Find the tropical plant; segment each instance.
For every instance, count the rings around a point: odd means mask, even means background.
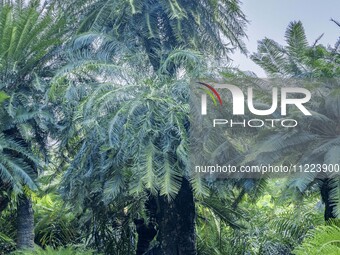
[[[340,235],[340,227],[333,225],[326,226],[320,226],[315,229],[311,230],[308,237],[304,239],[303,243],[295,249],[294,248],[293,254],[298,255],[311,255],[324,254],[335,255],[340,253],[340,245],[339,247],[340,241],[339,237]]]
[[[81,115],[75,124],[79,131],[87,135],[82,137],[72,145],[77,148],[75,156],[64,177],[63,192],[70,200],[77,201],[81,204],[80,208],[84,207],[97,207],[102,203],[108,204],[117,202],[123,196],[133,199],[130,203],[123,202],[124,207],[132,205],[141,199],[146,200],[145,188],[149,190],[150,194],[165,196],[161,203],[166,204],[168,199],[175,199],[176,194],[180,192],[183,175],[189,176],[186,166],[187,162],[185,153],[187,144],[188,120],[188,107],[187,103],[188,87],[187,79],[177,81],[167,77],[159,77],[155,76],[153,80],[138,74],[130,73],[125,78],[130,82],[126,85],[112,82],[104,84],[98,84],[97,89],[84,100],[78,111]],[[190,205],[194,207],[192,196]],[[159,222],[161,232],[162,222]],[[117,80],[117,75],[112,79]],[[83,192],[78,192],[80,187]],[[188,183],[186,188],[190,189]],[[180,237],[185,238],[186,234]]]
[[[1,106],[1,139],[1,163],[0,172],[1,190],[5,189],[7,193],[19,194],[17,206],[18,218],[17,243],[19,248],[33,245],[33,215],[32,206],[29,196],[30,190],[36,189],[34,179],[44,153],[42,149],[45,145],[48,129],[49,116],[47,111],[48,106],[44,96],[44,85],[46,81],[39,79],[40,75],[47,79],[54,63],[51,59],[51,52],[62,41],[62,29],[65,25],[64,21],[58,13],[54,10],[52,5],[42,5],[37,1],[26,2],[20,1],[7,1],[0,4],[0,74]]]
[[[0,222],[0,254],[3,255],[8,254],[14,250],[16,244],[15,240],[16,236],[16,218],[12,215],[16,213],[14,209],[6,209],[1,213]]]
[[[75,216],[70,209],[61,199],[61,198],[53,193],[49,193],[41,198],[37,198],[34,205],[35,223],[35,243],[43,247],[49,246],[50,247],[55,248],[73,244],[77,244],[81,243],[81,237],[79,229],[79,225],[76,221]]]
[[[308,46],[305,33],[301,22],[292,22],[286,32],[286,39],[288,46],[284,47],[269,39],[265,39],[259,43],[258,53],[252,54],[252,59],[263,68],[271,76],[285,78],[306,78],[302,81],[294,80],[298,83],[304,83],[314,90],[315,103],[309,106],[313,111],[312,116],[301,119],[296,115],[303,128],[298,128],[290,132],[276,132],[263,138],[254,151],[261,162],[273,162],[281,160],[292,163],[307,164],[335,165],[339,164],[338,156],[339,152],[339,110],[338,106],[339,98],[339,41],[334,48],[328,48],[317,44],[318,39],[312,46]],[[318,185],[322,199],[325,204],[325,220],[339,216],[340,201],[339,188],[339,178],[334,171],[328,175],[316,171],[293,176],[289,185],[303,193],[314,185]]]
[[[137,248],[137,253],[170,254],[290,254],[293,248],[300,244],[308,231],[321,224],[322,216],[316,205],[318,199],[315,191],[319,187],[326,206],[325,219],[340,215],[339,177],[335,174],[326,176],[311,174],[290,180],[289,185],[304,193],[304,200],[293,201],[297,193],[288,193],[289,198],[280,202],[278,198],[284,188],[282,180],[246,179],[217,180],[212,176],[207,177],[196,175],[190,169],[189,141],[193,123],[188,112],[198,110],[188,106],[192,80],[218,76],[211,66],[218,62],[223,64],[229,53],[237,49],[246,52],[243,42],[246,19],[237,0],[169,0],[129,0],[17,1],[8,0],[0,2],[0,255],[14,251],[16,235],[18,248],[32,248],[18,251],[12,254],[97,254],[89,248],[107,254],[133,254]],[[263,162],[287,161],[302,163],[339,163],[339,89],[337,79],[328,79],[326,89],[317,89],[316,97],[320,100],[309,108],[313,110],[313,117],[307,120],[300,120],[307,128],[284,133],[276,132],[266,136],[257,129],[228,130],[210,138],[222,141],[227,153],[223,155],[209,144],[210,135],[203,132],[197,135],[197,141],[202,141],[204,152],[238,164],[250,157]],[[309,47],[301,23],[295,21],[286,31],[287,46],[281,46],[269,38],[260,42],[259,52],[251,57],[273,77],[336,78],[339,74],[339,42],[333,47],[324,47],[316,42]],[[301,246],[295,250],[296,254],[306,251],[312,254],[337,252],[339,229],[333,225],[312,230]],[[259,79],[229,70],[223,70],[224,81],[234,80],[258,83]],[[158,230],[155,240],[141,230],[141,226]],[[35,236],[34,242],[41,247],[33,247],[33,225]],[[259,137],[265,140],[253,145]]]
[[[339,62],[340,64],[339,49],[340,41],[335,43],[334,47],[326,47],[318,43],[322,36],[322,35],[311,45],[308,44],[307,38],[302,24],[299,20],[298,22],[291,22],[288,27],[285,34],[286,46],[283,46],[271,39],[267,38],[259,41],[257,52],[251,55],[251,59],[257,64],[265,70],[270,77],[279,77],[304,78],[308,77],[321,78],[325,78],[338,77],[340,74]]]
[[[187,168],[187,138],[189,126],[188,115],[188,76],[184,79],[177,79],[181,71],[192,74],[192,69],[197,69],[197,55],[204,54],[217,57],[227,57],[227,53],[237,48],[246,51],[242,42],[246,20],[237,1],[201,1],[197,2],[139,1],[98,1],[85,6],[82,1],[80,11],[75,17],[87,16],[79,30],[80,35],[73,41],[72,50],[77,59],[71,66],[65,68],[65,73],[75,68],[82,77],[75,81],[74,75],[66,75],[67,79],[56,78],[56,84],[69,80],[67,89],[53,89],[52,95],[57,91],[64,91],[68,100],[75,102],[65,104],[70,118],[62,124],[72,124],[63,130],[72,132],[66,134],[68,150],[66,154],[72,155],[72,162],[65,176],[64,194],[70,198],[74,195],[81,196],[90,191],[90,200],[78,199],[82,203],[80,207],[97,206],[100,201],[113,202],[117,194],[133,195],[136,200],[143,198],[151,218],[155,218],[159,225],[158,239],[164,252],[169,253],[177,247],[187,254],[195,253],[195,230],[194,226],[195,210],[192,188],[200,194],[203,190],[200,183],[190,180]],[[101,75],[107,84],[98,84],[98,69],[105,70]],[[91,55],[106,61],[100,65],[88,59]],[[184,194],[186,208],[180,206],[178,194]],[[176,235],[179,240],[173,239],[176,227],[188,232]],[[191,227],[184,229],[184,222],[177,222],[178,214]],[[74,110],[76,102],[80,102],[82,106]],[[85,185],[90,179],[99,181]],[[78,192],[86,186],[87,192]],[[72,134],[80,134],[75,140]],[[171,219],[172,224],[164,224]],[[87,180],[81,178],[86,176]]]
[[[123,44],[133,51],[139,51],[141,49],[145,51],[155,71],[157,71],[162,63],[171,51],[181,46],[202,52],[217,57],[227,57],[229,53],[238,48],[242,51],[246,52],[245,46],[242,40],[245,36],[244,28],[247,22],[246,18],[240,9],[240,2],[232,0],[213,1],[207,0],[203,0],[191,2],[181,0],[177,1],[153,1],[155,0],[145,1],[140,0],[128,1],[98,0],[94,1],[79,1],[75,0],[71,2],[70,9],[77,12],[77,16],[85,17],[79,29],[79,33],[84,33],[81,38],[87,41],[95,36],[99,32],[104,32],[111,43],[109,45],[112,50],[117,51],[116,44]]]
[[[50,247],[47,247],[44,249],[37,247],[36,246],[34,250],[26,250],[18,251],[11,254],[15,255],[91,255],[95,253],[91,250],[79,248],[70,246],[71,247],[61,247],[57,249],[54,249]]]
[[[233,191],[229,190],[229,198],[231,201],[211,199],[207,200],[218,210],[212,210],[208,207],[202,207],[199,204],[197,213],[198,217],[197,230],[198,254],[253,254],[270,255],[274,254],[281,255],[291,254],[291,252],[296,246],[300,245],[309,230],[324,223],[322,215],[322,208],[316,209],[320,205],[317,194],[311,193],[303,199],[300,197],[295,197],[293,192],[286,190],[285,181],[281,179],[268,179],[264,191],[255,199],[248,194],[243,196],[237,208],[229,207],[236,198],[231,198]]]

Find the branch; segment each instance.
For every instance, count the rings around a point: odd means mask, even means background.
[[[333,22],[340,27],[340,23],[332,18],[331,19],[332,23]]]
[[[316,46],[319,41],[324,35],[324,33],[320,35],[315,41],[312,47],[313,48]]]

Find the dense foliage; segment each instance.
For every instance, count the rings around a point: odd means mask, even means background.
[[[201,254],[298,254],[339,254],[340,179],[337,175],[323,176],[313,174],[276,179],[229,179],[213,180],[191,173],[189,164],[190,110],[190,88],[192,80],[217,77],[224,80],[245,79],[257,85],[261,80],[230,67],[229,55],[236,50],[247,53],[244,42],[247,20],[238,0],[159,1],[149,0],[99,0],[33,1],[1,1],[0,6],[0,254],[137,254]],[[267,37],[259,42],[258,52],[251,55],[252,60],[260,66],[273,78],[287,78],[322,79],[313,89],[317,102],[309,107],[314,113],[305,127],[292,132],[241,130],[223,133],[218,139],[226,139],[229,160],[263,162],[273,164],[284,161],[292,163],[337,163],[340,147],[339,41],[332,47],[319,44],[319,39],[309,45],[301,22],[293,22],[287,27],[285,47]],[[331,125],[322,125],[321,120],[327,120]],[[202,141],[210,134],[201,134]]]

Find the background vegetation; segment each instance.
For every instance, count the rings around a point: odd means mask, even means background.
[[[261,88],[261,79],[233,68],[229,55],[236,50],[248,54],[245,44],[247,19],[237,0],[176,0],[120,0],[10,1],[0,3],[0,254],[181,254],[185,255],[196,254],[340,254],[340,180],[338,175],[323,176],[316,174],[283,178],[209,180],[193,174],[189,167],[189,144],[190,124],[189,89],[192,80],[209,79],[235,80],[246,79]],[[287,45],[281,45],[271,39],[260,40],[257,52],[250,54],[251,59],[265,70],[270,78],[303,78],[313,82],[316,78],[323,81],[312,88],[317,102],[309,106],[314,115],[305,126],[291,132],[279,130],[261,132],[257,130],[229,131],[221,135],[228,147],[228,160],[244,162],[250,159],[266,163],[340,163],[340,92],[339,88],[340,62],[340,40],[332,46],[321,45],[318,38],[312,45],[308,44],[302,23],[294,21],[288,25],[285,37]],[[137,223],[135,219],[144,219],[144,224]]]

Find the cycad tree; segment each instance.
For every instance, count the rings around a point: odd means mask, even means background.
[[[84,65],[78,69],[84,77],[74,80],[75,74],[67,75],[66,79],[56,78],[56,85],[68,81],[68,88],[64,90],[68,102],[63,105],[74,113],[68,121],[63,121],[68,153],[73,159],[65,176],[65,194],[71,197],[84,195],[83,189],[90,193],[86,199],[79,199],[85,207],[98,199],[113,203],[116,195],[128,190],[134,194],[148,194],[147,209],[160,224],[160,254],[195,254],[195,230],[194,226],[195,210],[191,181],[187,170],[187,138],[189,126],[187,104],[188,94],[187,81],[177,80],[182,60],[190,56],[188,49],[197,51],[202,54],[219,58],[227,57],[227,53],[237,48],[246,51],[242,42],[246,20],[237,1],[89,1],[88,6],[82,1],[72,1],[73,6],[78,6],[74,17],[86,17],[72,46],[78,53],[77,58],[82,56],[89,57],[88,52],[107,61],[102,67],[106,70],[101,75],[108,75],[109,84],[95,86],[90,83],[98,83],[98,74],[90,76],[97,65]],[[75,106],[70,99],[75,98],[81,103],[79,110],[74,111]],[[139,80],[133,79],[138,72]],[[77,139],[68,139],[76,135]],[[53,89],[53,93],[59,89]]]
[[[292,132],[287,133],[281,132],[273,134],[258,146],[256,146],[256,153],[259,158],[272,160],[282,160],[283,155],[290,154],[292,162],[302,164],[318,164],[335,165],[339,164],[338,156],[340,152],[339,148],[339,93],[340,57],[339,40],[332,49],[332,47],[327,48],[322,45],[318,44],[318,40],[312,45],[308,45],[305,33],[301,22],[292,22],[288,27],[286,33],[286,38],[287,46],[282,46],[270,39],[265,39],[259,42],[258,51],[252,55],[252,59],[267,72],[270,77],[293,78],[303,78],[311,84],[315,83],[317,77],[319,85],[313,97],[319,99],[312,107],[313,112],[311,117],[300,120],[302,127],[296,129]],[[325,175],[316,171],[293,178],[290,185],[303,192],[315,184],[319,185],[321,196],[325,204],[325,220],[332,218],[339,217],[340,213],[340,195],[339,191],[340,183],[339,177],[335,174]]]
[[[187,158],[189,123],[188,115],[189,111],[188,101],[189,91],[189,82],[188,78],[177,80],[166,75],[144,76],[149,72],[138,67],[137,72],[125,65],[128,72],[119,70],[108,72],[107,68],[104,72],[113,82],[91,84],[94,91],[81,100],[82,104],[78,106],[73,123],[64,123],[65,129],[64,138],[69,147],[66,153],[75,153],[64,177],[62,192],[70,200],[78,202],[80,208],[90,208],[95,211],[103,202],[107,207],[111,204],[120,204],[127,208],[132,217],[140,217],[146,214],[140,209],[135,211],[131,208],[148,206],[148,215],[159,224],[159,239],[162,243],[161,252],[171,254],[177,245],[183,254],[191,254],[195,252],[194,232],[195,207],[191,184],[189,183],[190,175]],[[69,102],[74,101],[81,93],[82,87],[77,88],[71,93],[67,87]],[[175,52],[183,57],[197,57],[189,52]],[[131,200],[120,203],[122,197]],[[129,83],[119,84],[119,80]],[[183,229],[190,225],[192,229]],[[74,139],[74,133],[79,136]],[[61,147],[64,152],[66,147]]]
[[[44,85],[50,74],[51,67],[55,62],[51,61],[51,53],[61,41],[61,32],[64,26],[63,19],[54,10],[52,6],[41,6],[38,1],[23,3],[19,1],[8,1],[0,5],[0,72],[1,114],[0,141],[1,145],[0,174],[1,189],[6,189],[8,193],[14,192],[19,197],[17,205],[18,219],[17,244],[19,248],[33,246],[33,214],[31,202],[28,194],[30,190],[36,189],[35,179],[39,166],[44,155],[44,148],[48,131],[48,123],[50,119],[48,112],[48,106],[44,96]]]

